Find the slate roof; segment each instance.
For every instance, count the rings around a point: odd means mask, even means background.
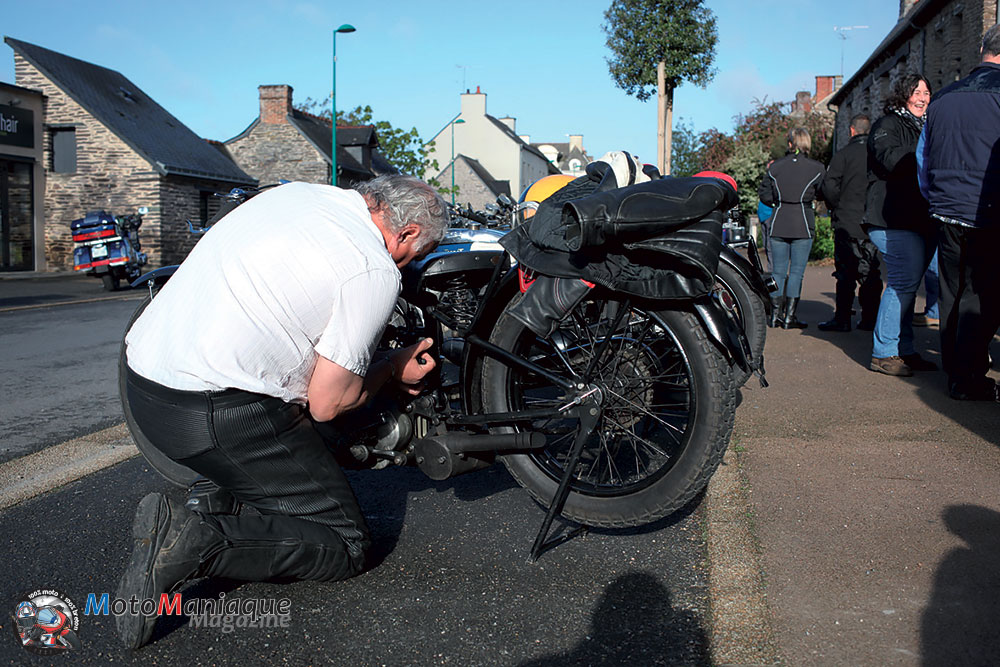
[[[476,175],[490,190],[494,195],[505,194],[511,196],[509,180],[497,180],[490,173],[477,159],[471,158],[460,153],[456,158],[456,162],[460,159],[464,161]]]
[[[163,175],[170,174],[248,184],[257,182],[149,97],[137,86],[119,72],[58,53],[54,51],[5,36],[5,42],[45,76],[104,125]]]
[[[290,124],[294,127],[317,149],[327,162],[330,162],[331,130],[329,122],[312,115],[294,109],[288,117]],[[337,162],[338,170],[352,172],[366,177],[371,177],[371,171],[367,169],[345,150],[342,146],[346,143],[344,134],[349,128],[338,127],[338,139]],[[369,125],[368,130],[374,131]]]

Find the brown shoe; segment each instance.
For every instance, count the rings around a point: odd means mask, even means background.
[[[915,314],[912,319],[912,326],[923,327],[939,327],[939,319],[928,317],[924,314]]]
[[[936,371],[938,368],[934,362],[924,359],[917,353],[903,355],[900,358],[914,371]]]
[[[913,371],[901,357],[897,356],[893,356],[885,358],[880,358],[872,357],[870,365],[871,370],[893,376],[904,377],[908,377],[913,375]]]

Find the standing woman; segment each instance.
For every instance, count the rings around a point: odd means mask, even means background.
[[[772,312],[769,324],[772,328],[779,326],[785,329],[806,328],[807,324],[798,321],[795,315],[800,296],[803,277],[815,234],[815,217],[812,203],[820,190],[825,172],[823,164],[807,156],[811,146],[811,137],[805,128],[793,128],[788,135],[788,151],[784,157],[774,161],[767,169],[758,191],[760,201],[774,208],[769,224],[772,273],[778,288],[771,294]]]
[[[929,214],[928,204],[919,191],[915,151],[931,96],[930,84],[918,73],[908,73],[898,79],[885,106],[884,114],[872,127],[868,141],[868,182],[865,223],[870,238],[885,259],[887,283],[882,295],[873,336],[871,370],[894,376],[911,376],[913,371],[936,370],[937,366],[919,355],[914,349],[912,319],[916,292],[936,249],[936,229]]]

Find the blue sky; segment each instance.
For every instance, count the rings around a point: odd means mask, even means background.
[[[221,141],[237,135],[258,115],[258,84],[292,84],[296,101],[328,97],[331,87],[331,29],[347,22],[358,32],[337,36],[337,105],[341,110],[370,104],[376,116],[406,130],[413,126],[428,140],[458,112],[461,91],[478,87],[487,94],[487,112],[494,116],[515,116],[518,134],[529,134],[532,141],[565,141],[568,134],[583,134],[585,148],[595,157],[609,150],[628,150],[646,161],[655,161],[656,97],[643,104],[615,86],[607,71],[603,13],[611,0],[467,2],[381,0],[362,2],[276,0],[192,1],[37,0],[4,4],[1,33],[121,72],[199,135]],[[814,90],[814,75],[840,74],[842,47],[845,79],[860,66],[897,21],[899,1],[743,0],[707,0],[718,20],[717,75],[705,90],[684,84],[675,96],[675,119],[684,118],[699,131],[713,127],[730,132],[733,115],[749,111],[753,98],[789,101],[797,90]],[[13,51],[4,44],[0,50],[0,80],[14,83]],[[846,33],[842,41],[834,27],[868,25]]]

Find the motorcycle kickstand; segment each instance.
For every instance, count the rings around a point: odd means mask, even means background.
[[[570,482],[579,464],[584,443],[597,426],[601,410],[594,404],[585,404],[578,407],[576,411],[580,417],[579,432],[573,445],[566,467],[554,496],[532,547],[529,560],[533,562],[537,561],[543,552],[588,531],[585,525],[579,525],[567,534],[546,542],[551,525],[556,515],[560,514],[564,506],[569,492]]]

